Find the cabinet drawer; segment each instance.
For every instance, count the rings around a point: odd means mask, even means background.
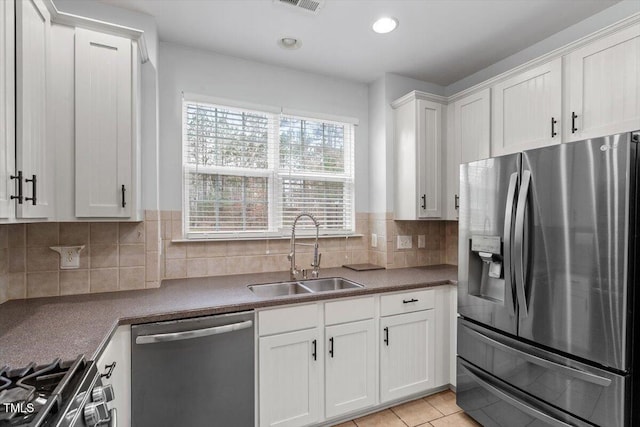
[[[335,301],[325,303],[325,325],[331,325],[361,320],[370,319],[374,317],[375,311],[374,297],[367,297],[365,298],[361,298]]]
[[[434,290],[416,290],[413,291],[381,296],[381,316],[386,316],[417,311],[434,308]]]
[[[258,312],[258,326],[259,336],[269,335],[273,334],[300,330],[317,327],[319,322],[318,315],[318,304],[304,305],[268,310]]]

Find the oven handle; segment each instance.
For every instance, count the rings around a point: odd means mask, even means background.
[[[136,344],[148,344],[175,341],[189,339],[200,338],[220,334],[227,333],[249,328],[253,326],[253,320],[248,320],[246,321],[220,326],[180,332],[137,336],[135,340]]]
[[[479,370],[473,368],[471,365],[464,361],[459,359],[460,362],[466,370],[466,374],[470,377],[480,386],[490,393],[534,418],[544,422],[555,427],[572,427],[572,425],[557,419],[545,413],[540,410],[525,403],[509,393],[505,390],[502,390],[485,379]]]

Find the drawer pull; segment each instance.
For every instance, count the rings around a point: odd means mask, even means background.
[[[409,300],[403,300],[404,305],[405,304],[417,302],[420,300],[413,298]]]
[[[313,351],[312,352],[312,356],[314,361],[318,360],[317,359],[317,340],[314,339],[312,342]]]
[[[105,365],[106,373],[100,375],[101,378],[107,378],[107,379],[111,378],[111,377],[116,366],[116,362],[115,361],[108,365]]]
[[[385,336],[384,341],[387,346],[389,346],[389,329],[390,328],[386,327],[384,329]]]
[[[331,358],[335,357],[334,356],[334,339],[332,336],[329,340],[330,346],[329,353]]]

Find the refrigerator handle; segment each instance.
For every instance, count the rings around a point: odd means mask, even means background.
[[[511,245],[512,227],[512,221],[516,188],[518,180],[518,173],[516,172],[511,174],[507,193],[507,198],[505,210],[505,219],[503,241],[504,265],[505,295],[505,303],[511,316],[515,316],[515,307],[513,281],[511,270],[511,253],[512,249]]]
[[[531,177],[531,171],[525,170],[522,174],[522,179],[517,202],[515,223],[514,244],[514,265],[515,275],[516,293],[518,301],[520,317],[525,319],[528,315],[528,313],[525,289],[524,254],[524,219]]]

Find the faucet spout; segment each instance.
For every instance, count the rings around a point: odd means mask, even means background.
[[[319,247],[318,243],[319,237],[319,229],[320,225],[316,218],[311,213],[302,212],[294,218],[290,243],[290,252],[287,257],[291,261],[290,270],[290,276],[291,280],[297,280],[300,272],[295,260],[296,253],[296,238],[295,231],[297,223],[302,217],[307,217],[312,220],[316,228],[316,232],[315,241],[313,245],[314,249],[313,263],[311,265],[313,268],[312,277],[317,278],[319,274],[321,255],[319,252]],[[311,245],[309,244],[299,244],[302,245]]]

